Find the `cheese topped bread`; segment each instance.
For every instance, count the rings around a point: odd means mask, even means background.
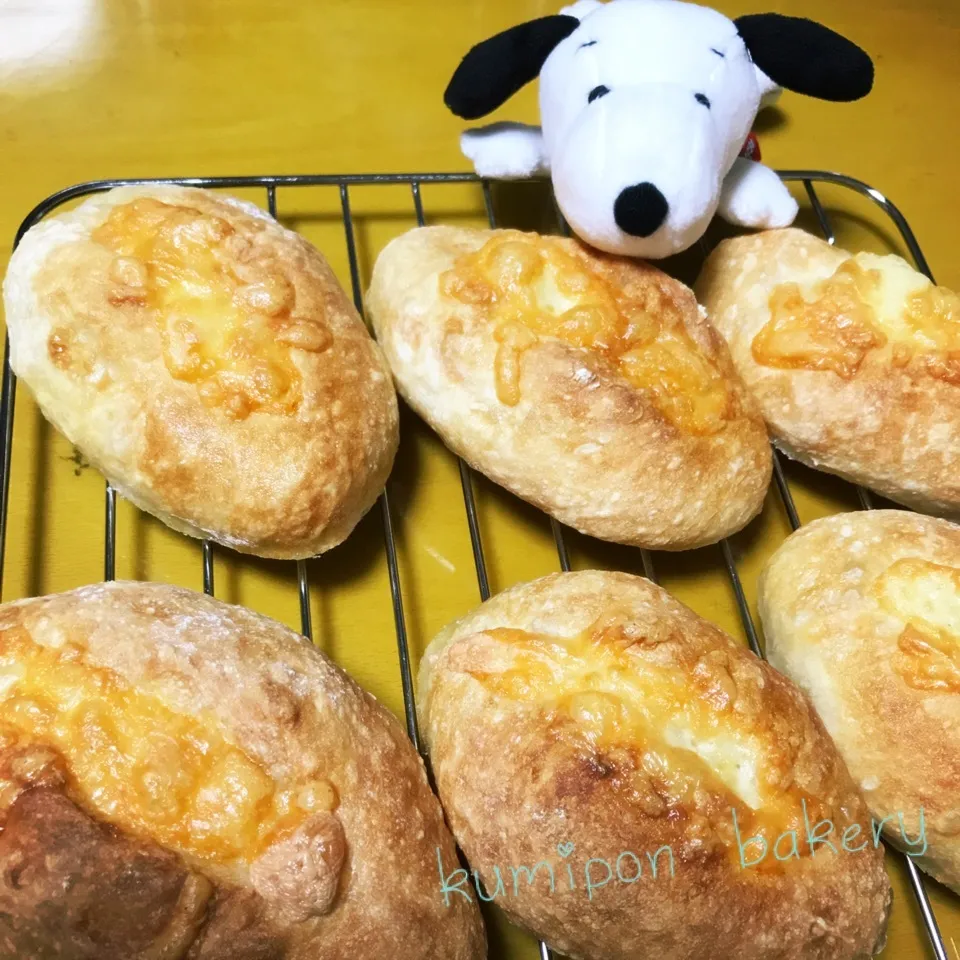
[[[65,434],[125,497],[180,532],[266,557],[303,558],[328,550],[346,537],[383,488],[399,442],[396,398],[383,357],[321,254],[255,205],[203,190],[170,186],[118,187],[35,226],[21,239],[3,284],[12,369],[31,390],[46,417]]]
[[[599,538],[642,547],[676,550],[712,543],[742,527],[759,512],[771,476],[771,457],[762,419],[735,372],[726,349],[686,287],[646,263],[599,254],[573,240],[516,231],[429,227],[412,231],[388,244],[376,263],[368,299],[369,312],[401,394],[455,452],[488,477],[575,529]]]
[[[898,256],[847,252],[793,227],[725,240],[709,257],[694,289],[728,344],[735,365],[760,406],[777,446],[793,458],[866,486],[913,509],[951,517],[960,513],[960,296],[934,284]]]
[[[855,960],[872,956],[882,947],[891,892],[883,865],[883,849],[872,842],[842,848],[842,836],[871,835],[867,807],[810,702],[792,682],[644,578],[610,572],[585,571],[554,575],[507,589],[443,630],[430,645],[421,664],[418,705],[441,800],[456,837],[487,897],[565,956],[593,960],[690,960]]]
[[[946,521],[897,510],[880,510],[837,515],[809,524],[791,536],[772,557],[760,580],[759,604],[770,661],[809,693],[888,839],[939,880],[960,893],[960,557],[960,527]]]
[[[160,584],[116,582],[0,605],[0,953],[7,957],[55,957],[72,960],[131,957],[167,960],[377,960],[387,954],[402,960],[480,960],[487,955],[479,911],[466,902],[445,906],[436,893],[436,855],[452,859],[456,851],[420,759],[397,720],[303,638],[273,621],[201,594]]]

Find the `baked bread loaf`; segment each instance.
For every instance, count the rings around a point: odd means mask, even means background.
[[[466,902],[444,906],[437,892],[437,857],[454,858],[454,846],[420,760],[396,719],[313,647],[276,622],[190,591],[157,584],[118,582],[0,606],[0,956],[10,958],[202,960],[361,960],[482,960],[487,954],[478,910]]]
[[[708,259],[694,289],[714,324],[728,342],[735,365],[759,403],[776,445],[792,458],[873,489],[895,501],[925,512],[949,516],[960,516],[960,296],[935,285],[896,255],[851,254],[795,228],[769,231],[722,241]]]
[[[761,578],[759,600],[769,660],[808,692],[879,823],[884,820],[884,836],[938,880],[960,893],[960,528],[946,521],[892,510],[842,514],[813,522],[792,535],[772,557]]]
[[[868,810],[808,699],[793,683],[647,580],[621,573],[581,572],[554,575],[509,589],[442,631],[425,653],[419,683],[421,719],[439,792],[455,836],[482,884],[468,883],[448,865],[447,885],[489,898],[565,956],[586,960],[802,960],[866,959],[881,949],[891,897],[881,846],[868,841],[858,853],[841,847],[843,836],[869,835]]]
[[[591,252],[574,240],[517,232],[431,227],[417,229],[390,242],[377,260],[366,304],[401,394],[455,452],[483,474],[575,529],[598,538],[648,548],[679,550],[711,543],[739,529],[759,512],[771,475],[771,452],[762,420],[732,368],[727,351],[684,286],[648,264]]]
[[[382,355],[321,254],[253,204],[207,191],[168,186],[117,188],[30,229],[13,255],[3,288],[12,368],[34,394],[44,415],[99,468],[123,496],[180,532],[265,557],[302,558],[320,553],[343,541],[382,490],[399,442],[396,397]]]

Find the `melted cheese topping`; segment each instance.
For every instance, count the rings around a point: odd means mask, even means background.
[[[769,302],[771,318],[752,341],[752,354],[758,364],[772,367],[831,371],[848,381],[863,370],[879,366],[901,368],[916,376],[929,376],[960,385],[960,297],[946,288],[935,286],[900,258],[860,254],[844,261],[830,278],[810,284],[785,283],[773,288]]]
[[[512,406],[520,402],[521,361],[524,351],[545,339],[554,339],[601,359],[628,382],[649,395],[657,409],[673,424],[693,434],[718,433],[734,413],[727,383],[720,369],[699,349],[686,332],[681,311],[654,283],[647,283],[631,296],[591,269],[554,239],[507,231],[495,234],[479,251],[462,257],[440,280],[441,292],[463,303],[483,307],[498,345],[495,363],[496,390],[499,402]]]
[[[808,816],[823,816],[821,802],[795,788],[786,754],[761,731],[744,728],[733,708],[737,687],[724,663],[702,658],[690,672],[675,666],[658,666],[630,651],[639,640],[628,625],[612,621],[596,623],[582,634],[571,638],[541,635],[502,627],[484,633],[509,649],[508,659],[490,660],[499,668],[467,669],[494,696],[534,705],[557,736],[569,738],[615,766],[624,757],[631,758],[626,767],[641,772],[642,784],[633,783],[633,794],[647,813],[664,815],[673,808],[694,824],[705,817],[734,860],[738,855],[730,810],[736,807],[741,837],[761,835],[770,846],[782,832],[802,826],[801,798],[807,803]],[[778,861],[771,856],[764,869],[779,870]],[[755,857],[759,848],[750,848],[749,857]]]
[[[53,751],[65,768],[69,790],[74,799],[103,819],[140,836],[199,859],[221,863],[252,861],[275,840],[290,834],[313,813],[333,810],[338,802],[333,785],[323,780],[278,784],[257,761],[220,735],[215,717],[177,714],[156,697],[126,686],[115,673],[83,663],[81,649],[70,645],[54,651],[33,642],[23,629],[5,631],[0,649],[0,733],[6,749],[44,758]],[[0,781],[0,796],[13,799],[18,784]]]
[[[291,347],[320,353],[333,343],[329,330],[315,318],[296,317],[295,289],[280,260],[250,256],[249,241],[224,219],[187,206],[140,198],[114,208],[105,222],[93,234],[93,241],[115,254],[110,267],[108,301],[115,308],[146,313],[160,327],[165,365],[174,378],[196,384],[203,403],[239,420],[258,410],[283,413],[295,412],[301,402],[301,377],[291,355]],[[56,329],[50,339],[51,358],[56,362],[70,333]]]
[[[876,580],[871,591],[886,612],[904,621],[905,625],[898,639],[898,649],[894,657],[894,667],[907,684],[916,689],[960,693],[960,569],[939,565],[917,558],[905,558],[894,563]]]

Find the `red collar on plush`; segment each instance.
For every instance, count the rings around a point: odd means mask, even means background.
[[[739,156],[759,162],[761,159],[761,154],[758,139],[754,133],[750,133],[743,147]]]

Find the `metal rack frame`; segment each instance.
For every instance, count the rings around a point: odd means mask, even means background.
[[[282,188],[326,186],[338,189],[354,302],[362,317],[364,307],[350,195],[351,186],[408,185],[417,224],[426,223],[420,185],[427,184],[477,183],[481,186],[490,227],[498,225],[489,182],[466,173],[422,173],[418,174],[378,174],[208,177],[101,180],[78,184],[55,193],[36,206],[20,225],[13,247],[17,246],[28,229],[66,202],[121,186],[167,184],[214,189],[264,188],[269,212],[275,216],[277,190]],[[816,191],[815,182],[843,186],[871,199],[893,222],[919,270],[933,282],[932,273],[909,224],[896,206],[877,190],[860,181],[837,173],[807,170],[777,171],[784,181],[802,183],[827,242],[836,242],[832,223]],[[379,500],[397,644],[407,732],[417,749],[423,753],[417,722],[413,679],[389,491],[385,489]],[[4,354],[0,408],[2,451],[0,471],[0,592],[3,582],[13,437],[16,379],[9,364],[9,339]],[[490,592],[470,467],[460,458],[459,470],[480,598],[486,601]],[[935,960],[949,959],[921,874],[909,857],[903,857]],[[730,543],[725,538],[719,545],[748,643],[756,655],[763,656]],[[115,579],[116,492],[107,482],[105,494],[104,580]],[[774,451],[774,480],[791,528],[795,531],[801,524],[778,452]],[[297,563],[302,634],[312,640],[309,576],[305,560]],[[214,550],[211,541],[202,542],[203,587],[206,594],[214,595]],[[571,570],[561,524],[550,518],[561,571]],[[648,551],[641,551],[644,574],[657,583],[653,561]],[[856,488],[863,508],[873,507],[868,491]],[[551,952],[540,942],[541,960],[550,960]],[[558,213],[558,229],[566,233],[566,225]]]

